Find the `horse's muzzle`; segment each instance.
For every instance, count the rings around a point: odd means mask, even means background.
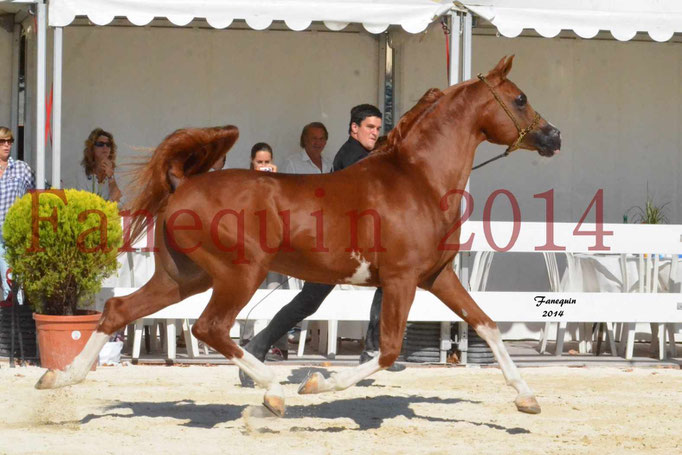
[[[551,157],[560,151],[561,145],[561,141],[560,130],[548,123],[532,134],[532,137],[535,147],[540,155]]]

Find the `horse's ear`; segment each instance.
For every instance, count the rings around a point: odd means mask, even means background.
[[[498,73],[502,72],[507,59],[507,56],[503,56],[496,66],[489,72],[489,74]]]
[[[511,69],[513,60],[515,55],[509,56],[511,57],[504,56],[498,63],[489,73],[488,77],[491,79],[495,76],[499,76],[501,80],[504,80]]]
[[[501,75],[503,79],[505,79],[510,71],[511,70],[514,57],[514,55],[511,55],[510,57],[506,59],[501,70]],[[505,58],[501,59],[505,61]]]

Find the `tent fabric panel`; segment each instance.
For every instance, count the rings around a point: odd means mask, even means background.
[[[525,29],[533,29],[546,38],[555,36],[562,30],[572,30],[581,38],[592,38],[601,30],[610,31],[614,38],[621,41],[629,41],[639,32],[647,32],[654,41],[667,41],[677,32],[682,32],[682,2],[675,0],[652,0],[644,2],[640,0],[560,0],[547,1],[535,0],[465,0],[460,2],[467,9],[491,22],[501,34],[507,37],[516,37]]]
[[[381,33],[390,25],[400,25],[411,34],[421,32],[436,18],[449,10],[453,3],[447,0],[236,0],[228,2],[221,0],[204,0],[200,2],[188,0],[52,0],[49,4],[49,25],[56,27],[68,26],[77,16],[86,16],[96,25],[106,25],[116,17],[126,17],[134,25],[146,25],[155,17],[166,18],[176,25],[185,25],[195,18],[206,19],[210,25],[219,28],[227,27],[234,19],[244,19],[251,28],[258,30],[266,29],[275,20],[283,20],[291,30],[305,30],[313,20],[332,24],[331,30],[338,30],[340,24],[359,23],[372,33]]]

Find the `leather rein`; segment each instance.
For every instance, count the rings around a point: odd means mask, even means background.
[[[519,135],[517,139],[501,154],[478,165],[473,167],[472,171],[498,159],[508,156],[514,150],[518,149],[525,136],[536,127],[541,117],[537,112],[532,122],[525,128],[521,128],[518,121],[504,101],[499,96],[492,85],[488,81],[480,72],[477,76],[488,88],[491,92],[494,98],[513,122]]]

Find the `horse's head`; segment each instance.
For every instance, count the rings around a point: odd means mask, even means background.
[[[538,151],[541,156],[552,156],[560,151],[561,141],[559,130],[544,119],[534,110],[528,102],[526,96],[514,83],[506,78],[511,69],[514,56],[502,58],[495,68],[486,75],[478,75],[485,89],[490,95],[483,118],[482,130],[487,140],[493,143],[508,145],[508,153],[519,148]]]

